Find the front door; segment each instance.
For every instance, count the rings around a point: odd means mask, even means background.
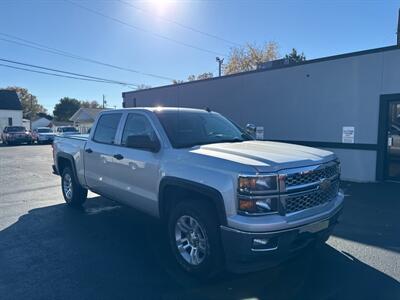
[[[160,178],[160,152],[155,153],[148,150],[127,147],[127,136],[144,135],[148,136],[151,140],[158,139],[155,129],[149,118],[145,114],[138,112],[127,113],[126,121],[124,125],[120,143],[118,150],[119,159],[115,160],[118,171],[114,175],[114,179],[115,183],[118,187],[115,192],[114,196],[129,205],[145,211],[151,214],[158,210],[158,186]]]
[[[389,102],[388,109],[388,117],[387,132],[388,136],[386,154],[386,179],[400,181],[400,100],[398,101],[393,101]]]

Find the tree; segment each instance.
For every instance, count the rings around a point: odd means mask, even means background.
[[[255,70],[259,64],[264,63],[268,61],[276,60],[279,56],[277,43],[273,42],[269,42],[260,47],[254,44],[246,44],[245,46],[235,47],[231,49],[227,62],[223,67],[224,75],[226,75],[248,71]]]
[[[209,72],[207,72],[197,75],[197,80],[201,80],[206,79],[213,78],[213,73]]]
[[[81,107],[81,103],[79,100],[72,98],[64,97],[59,100],[59,103],[56,104],[53,112],[54,116],[57,121],[69,121],[70,117]]]
[[[184,83],[184,80],[177,80],[176,79],[172,80],[173,85],[174,84],[177,84]]]
[[[38,101],[37,97],[29,93],[28,89],[20,87],[12,86],[10,86],[5,89],[17,92],[19,96],[23,110],[23,117],[26,118],[32,118],[37,114],[41,112],[46,113],[47,111],[43,106],[38,103]]]
[[[306,58],[303,52],[300,54],[299,55],[297,51],[294,47],[290,53],[285,55],[285,58],[289,60],[290,63],[296,63],[301,62],[306,60]]]
[[[84,101],[80,101],[80,107],[87,108],[101,108],[100,104],[96,101],[95,100],[91,101],[87,101],[83,100]]]

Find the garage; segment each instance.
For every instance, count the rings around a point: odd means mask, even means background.
[[[262,139],[286,142],[327,149],[336,153],[342,162],[342,179],[357,182],[400,181],[400,72],[400,47],[396,45],[366,50],[310,60],[294,64],[288,64],[282,61],[272,62],[258,70],[214,78],[127,92],[123,93],[123,107],[169,106],[203,108],[208,108],[221,113],[243,127],[247,124],[255,124],[260,130]]]

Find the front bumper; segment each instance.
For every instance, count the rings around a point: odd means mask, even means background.
[[[239,230],[224,226],[221,226],[221,236],[224,248],[226,261],[227,269],[233,272],[238,273],[249,272],[277,265],[282,262],[293,256],[299,251],[314,241],[326,241],[332,232],[334,227],[338,221],[339,216],[342,210],[342,203],[324,218],[299,226],[287,229],[264,232],[250,232]],[[254,239],[267,241],[266,246],[256,247],[254,246]]]
[[[25,143],[29,142],[28,143],[33,141],[33,138],[30,136],[17,136],[15,137],[8,137],[6,138],[7,142],[12,143]]]
[[[37,142],[47,142],[52,143],[54,140],[54,136],[38,136],[37,140],[39,141]]]

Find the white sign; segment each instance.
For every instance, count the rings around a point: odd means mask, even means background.
[[[351,126],[343,126],[342,135],[342,143],[354,143],[355,129],[355,127]]]
[[[262,126],[257,126],[256,129],[256,140],[263,140],[264,138],[264,127]]]

